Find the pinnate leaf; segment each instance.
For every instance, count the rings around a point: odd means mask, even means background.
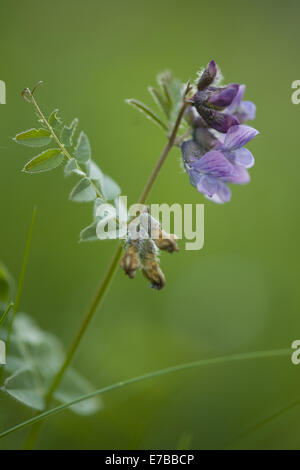
[[[80,163],[85,163],[89,161],[91,157],[91,150],[90,143],[88,138],[84,132],[81,132],[78,139],[76,147],[75,146],[74,154],[77,159]]]
[[[164,129],[165,131],[169,129],[168,128],[167,125],[163,122],[157,114],[151,110],[148,106],[141,102],[135,99],[129,99],[125,101],[127,102],[127,104],[131,105],[141,112],[147,117]]]
[[[35,173],[49,171],[56,168],[62,163],[64,159],[63,155],[59,149],[49,149],[36,156],[27,163],[22,171],[29,173]]]
[[[55,109],[50,115],[48,119],[48,122],[52,128],[56,131],[61,129],[62,125],[63,124],[61,119],[58,115],[59,110],[57,109]]]
[[[113,200],[118,197],[121,193],[121,190],[117,183],[110,177],[107,175],[103,175],[103,177],[101,183],[101,190],[104,197],[107,201]]]
[[[65,126],[62,128],[61,135],[60,137],[63,144],[68,147],[73,145],[73,140],[74,134],[76,130],[78,124],[78,120],[76,117],[69,126]]]
[[[21,133],[20,133],[15,136],[14,141],[21,144],[32,147],[40,147],[48,145],[51,141],[52,140],[51,133],[46,129],[36,129],[34,128]]]
[[[64,173],[66,177],[72,174],[73,173],[83,176],[86,176],[86,172],[85,174],[81,169],[78,168],[75,158],[71,158],[73,159],[69,160],[65,167],[64,172]]]
[[[87,202],[92,201],[96,199],[96,193],[95,189],[91,183],[90,179],[88,177],[84,177],[86,178],[81,179],[73,189],[70,195],[70,199],[76,202]]]

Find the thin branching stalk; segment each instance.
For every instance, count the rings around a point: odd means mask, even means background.
[[[290,349],[276,349],[278,350],[261,351],[257,351],[249,353],[242,353],[208,359],[204,359],[174,366],[138,376],[133,378],[110,385],[88,394],[83,395],[74,400],[46,411],[1,433],[0,435],[0,439],[29,426],[39,424],[44,420],[74,405],[105,393],[114,390],[136,383],[173,373],[190,369],[207,366],[211,366],[235,362],[250,360],[265,359],[277,357],[282,357],[290,355]],[[297,399],[297,404],[300,402]]]
[[[113,256],[107,271],[101,283],[91,304],[86,313],[73,342],[67,354],[64,362],[54,378],[52,383],[46,396],[46,406],[48,407],[55,391],[60,383],[65,372],[72,360],[84,335],[86,330],[92,319],[97,309],[101,304],[114,276],[120,260],[122,252],[122,245],[120,242]],[[183,94],[183,101],[167,143],[164,148],[139,198],[138,203],[143,204],[146,200],[161,169],[170,151],[176,142],[176,138],[185,110],[191,104],[185,99],[191,89],[190,83],[188,83]],[[31,448],[34,444],[39,431],[37,427],[33,427],[27,439],[26,448]],[[43,120],[45,119],[34,99],[31,92],[31,97],[32,101]],[[65,147],[61,144],[63,148]]]

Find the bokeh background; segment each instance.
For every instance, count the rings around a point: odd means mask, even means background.
[[[247,84],[246,98],[257,103],[257,118],[254,125],[262,134],[249,145],[256,158],[251,185],[233,188],[232,202],[219,207],[204,200],[190,185],[180,166],[180,153],[175,149],[170,155],[151,194],[150,202],[205,203],[205,247],[199,252],[181,250],[178,254],[161,256],[168,286],[161,292],[151,290],[140,274],[131,282],[119,271],[101,309],[87,332],[74,363],[97,388],[146,372],[193,360],[249,351],[289,348],[293,340],[300,338],[299,291],[299,125],[300,107],[291,103],[291,83],[299,78],[299,30],[300,6],[298,0],[228,1],[150,1],[95,0],[3,2],[1,4],[0,35],[1,78],[7,84],[7,104],[0,106],[0,206],[1,210],[0,257],[16,279],[19,274],[33,205],[37,205],[38,213],[21,307],[35,318],[44,329],[55,332],[68,347],[114,250],[115,241],[78,244],[78,232],[90,223],[92,207],[69,202],[68,194],[75,181],[65,180],[60,169],[40,175],[26,175],[20,171],[33,152],[10,141],[15,134],[36,124],[32,107],[21,99],[20,91],[42,79],[46,83],[38,92],[39,103],[47,114],[57,106],[68,123],[76,115],[91,140],[94,158],[102,169],[117,180],[131,203],[135,201],[165,142],[160,130],[124,104],[124,98],[135,97],[151,104],[146,86],[155,83],[156,73],[168,68],[183,80],[194,79],[198,69],[214,57],[227,80]],[[47,420],[37,446],[46,449],[173,449],[184,447],[200,449],[232,448],[277,449],[299,448],[300,407],[293,408],[242,439],[238,436],[299,396],[300,369],[286,357],[212,366],[158,378],[104,395],[105,408],[93,417],[79,417],[67,411]],[[0,401],[1,431],[31,416],[32,412],[2,394]],[[1,449],[21,448],[26,432],[20,432],[0,442]]]

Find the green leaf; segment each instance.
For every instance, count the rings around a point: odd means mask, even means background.
[[[78,120],[76,117],[72,122],[68,128],[68,126],[64,126],[61,132],[61,134],[60,138],[63,144],[68,147],[73,145],[73,140],[74,134],[76,130],[78,124]]]
[[[147,106],[143,103],[137,100],[133,99],[129,99],[125,101],[127,102],[126,103],[133,106],[140,111],[147,117],[153,121],[161,127],[166,131],[168,130],[168,126],[160,119],[161,118]]]
[[[84,132],[81,132],[78,139],[76,147],[75,146],[74,154],[77,159],[80,163],[85,163],[89,161],[91,157],[91,150],[90,143],[88,138]]]
[[[44,397],[52,381],[54,376],[58,371],[65,358],[65,353],[61,343],[53,334],[41,330],[29,316],[20,312],[15,318],[6,369],[12,374],[6,381],[2,390],[24,404],[35,409],[43,409],[45,405],[44,401]],[[73,369],[69,369],[57,390],[56,389],[55,397],[61,404],[74,398],[83,392],[92,390],[92,385],[77,372]],[[86,408],[81,408],[75,407],[71,409],[75,412],[82,414],[90,414],[98,410],[102,403],[98,401],[91,401]]]
[[[121,193],[121,190],[117,183],[110,177],[106,175],[103,175],[101,186],[102,193],[105,199],[109,201],[114,199],[118,197]]]
[[[48,122],[52,128],[56,131],[60,130],[63,124],[61,119],[58,115],[59,110],[57,109],[55,109],[50,115],[48,119]]]
[[[148,89],[155,102],[161,109],[165,114],[168,119],[170,115],[170,103],[160,91],[153,87],[149,87]]]
[[[99,240],[98,239],[96,232],[98,221],[93,222],[93,223],[82,230],[81,229],[80,236],[80,242],[93,241]]]
[[[0,299],[5,305],[9,299],[10,292],[13,286],[13,281],[11,276],[4,265],[0,262]]]
[[[70,199],[76,202],[88,202],[96,199],[96,192],[94,188],[91,183],[90,179],[88,177],[84,177],[86,178],[81,179],[73,189],[70,195]]]
[[[84,393],[89,393],[93,391],[93,386],[83,377],[79,373],[70,367],[66,372],[62,380],[60,385],[56,391],[55,390],[54,396],[59,402],[63,403],[67,403],[76,398]],[[99,397],[95,397],[87,401],[78,404],[71,407],[72,411],[80,415],[90,415],[95,413],[100,410],[102,406],[102,402]]]
[[[103,178],[103,174],[101,170],[96,163],[92,160],[91,160],[87,163],[86,167],[88,172],[88,176],[89,176],[91,180],[97,181],[101,184]]]
[[[45,129],[34,129],[34,128],[21,133],[16,135],[16,136],[13,140],[18,143],[28,146],[33,147],[40,147],[48,145],[51,142],[52,138],[50,133],[49,130]]]
[[[175,121],[180,107],[182,103],[183,85],[181,81],[173,77],[172,72],[166,71],[158,75],[157,81],[164,93],[166,101],[168,104],[169,110],[170,126],[172,126]]]
[[[21,370],[6,379],[3,386],[2,390],[7,393],[18,401],[25,405],[37,410],[43,410],[45,407],[44,393],[47,391],[42,388],[40,383],[36,381],[34,374],[29,370]]]
[[[22,171],[29,173],[36,173],[40,172],[49,171],[57,167],[62,163],[64,159],[63,155],[59,149],[49,149],[36,156],[27,163]]]
[[[86,176],[86,173],[79,169],[76,162],[75,158],[71,158],[73,159],[69,160],[65,167],[64,172],[64,173],[66,177],[72,174],[73,173],[83,176]]]

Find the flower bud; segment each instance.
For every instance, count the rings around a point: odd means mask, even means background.
[[[199,91],[203,90],[204,89],[208,86],[212,84],[216,77],[218,70],[217,66],[214,60],[212,60],[207,66],[200,78],[197,85]]]

